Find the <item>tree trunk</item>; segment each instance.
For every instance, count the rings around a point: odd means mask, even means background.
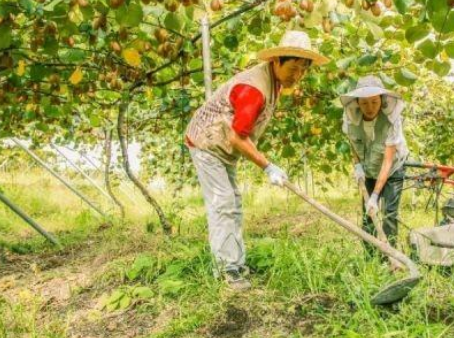
[[[112,153],[111,145],[112,143],[112,130],[108,130],[106,127],[105,132],[105,148],[104,146],[105,154],[105,170],[104,174],[105,181],[105,185],[108,193],[116,205],[120,208],[122,220],[125,218],[125,209],[123,205],[113,192],[110,180],[110,172]]]
[[[124,127],[124,121],[125,113],[127,108],[127,104],[121,102],[119,109],[117,128],[123,160],[123,165],[127,175],[134,184],[140,191],[150,205],[154,208],[157,213],[161,223],[163,230],[165,234],[171,234],[171,226],[167,220],[162,209],[155,199],[151,195],[146,188],[138,179],[132,172],[130,167],[125,137],[123,133]]]

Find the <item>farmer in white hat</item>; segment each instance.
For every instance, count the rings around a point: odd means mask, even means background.
[[[241,198],[235,179],[237,161],[242,156],[251,161],[264,170],[272,184],[282,186],[287,177],[286,173],[257,150],[256,144],[271,119],[281,88],[290,88],[299,82],[311,65],[323,65],[329,60],[312,49],[310,39],[303,31],[287,31],[283,37],[279,46],[260,51],[257,56],[264,62],[236,75],[226,83],[220,86],[210,99],[196,111],[189,124],[186,133],[186,143],[189,148],[201,186],[207,212],[210,247],[217,264],[215,275],[221,273],[232,288],[242,290],[250,288],[250,283],[245,277],[245,250],[242,231],[242,211]]]
[[[349,137],[355,162],[354,173],[356,181],[365,180],[365,184],[370,197],[363,209],[363,228],[371,234],[377,235],[370,215],[379,211],[379,200],[382,200],[383,229],[391,245],[395,246],[398,232],[398,209],[402,191],[404,174],[404,162],[408,155],[408,151],[403,133],[401,112],[404,108],[404,104],[400,96],[385,89],[381,80],[374,76],[367,76],[359,79],[356,89],[340,97],[344,107],[343,122],[343,132]],[[374,254],[374,248],[364,242],[368,256]]]

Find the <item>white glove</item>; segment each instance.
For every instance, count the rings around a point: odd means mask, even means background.
[[[280,168],[277,166],[271,163],[270,162],[264,170],[265,172],[268,176],[270,183],[274,185],[280,186],[282,187],[284,183],[288,178],[287,174]]]
[[[379,196],[376,192],[372,193],[369,199],[366,204],[366,213],[371,216],[377,214],[378,210],[379,212],[378,202]]]
[[[357,183],[361,182],[360,181],[360,180],[365,181],[365,173],[363,167],[361,163],[356,163],[354,167],[354,177]]]

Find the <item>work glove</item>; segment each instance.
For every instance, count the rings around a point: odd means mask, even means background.
[[[379,210],[378,203],[379,195],[375,192],[371,194],[366,204],[366,213],[371,216],[374,215],[376,215]]]
[[[282,187],[284,183],[288,178],[286,173],[280,168],[274,164],[270,163],[264,169],[265,172],[268,176],[270,183],[274,185],[280,186]]]
[[[357,183],[361,182],[360,181],[360,180],[365,181],[365,173],[363,167],[361,163],[356,163],[354,167],[354,177]]]

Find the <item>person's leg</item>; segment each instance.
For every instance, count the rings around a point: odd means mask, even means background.
[[[235,213],[234,211],[236,221],[235,236],[238,240],[243,254],[242,258],[237,263],[240,264],[240,268],[245,269],[246,251],[243,236],[243,219],[242,202],[242,198],[241,193],[236,181],[236,167],[231,166],[227,166],[227,170],[229,179],[234,191],[235,199]]]
[[[382,199],[383,225],[383,229],[387,237],[390,244],[395,247],[397,243],[398,229],[398,211],[402,193],[403,185],[403,176],[404,178],[403,168],[392,175],[387,181],[382,191],[381,195]]]
[[[190,152],[197,171],[198,178],[201,186],[207,212],[209,239],[211,250],[215,258],[218,265],[219,272],[231,270],[238,270],[244,263],[244,253],[242,236],[240,231],[238,231],[238,215],[237,198],[235,194],[235,190],[229,178],[226,165],[222,163],[219,159],[204,151],[192,148]]]
[[[363,230],[372,235],[376,237],[377,236],[377,232],[370,216],[366,212],[364,198],[361,196],[362,209],[363,213]],[[364,248],[366,253],[366,257],[369,258],[373,257],[377,252],[376,248],[367,242],[363,241]],[[370,197],[375,187],[376,180],[371,178],[366,178],[365,183],[367,191]]]

